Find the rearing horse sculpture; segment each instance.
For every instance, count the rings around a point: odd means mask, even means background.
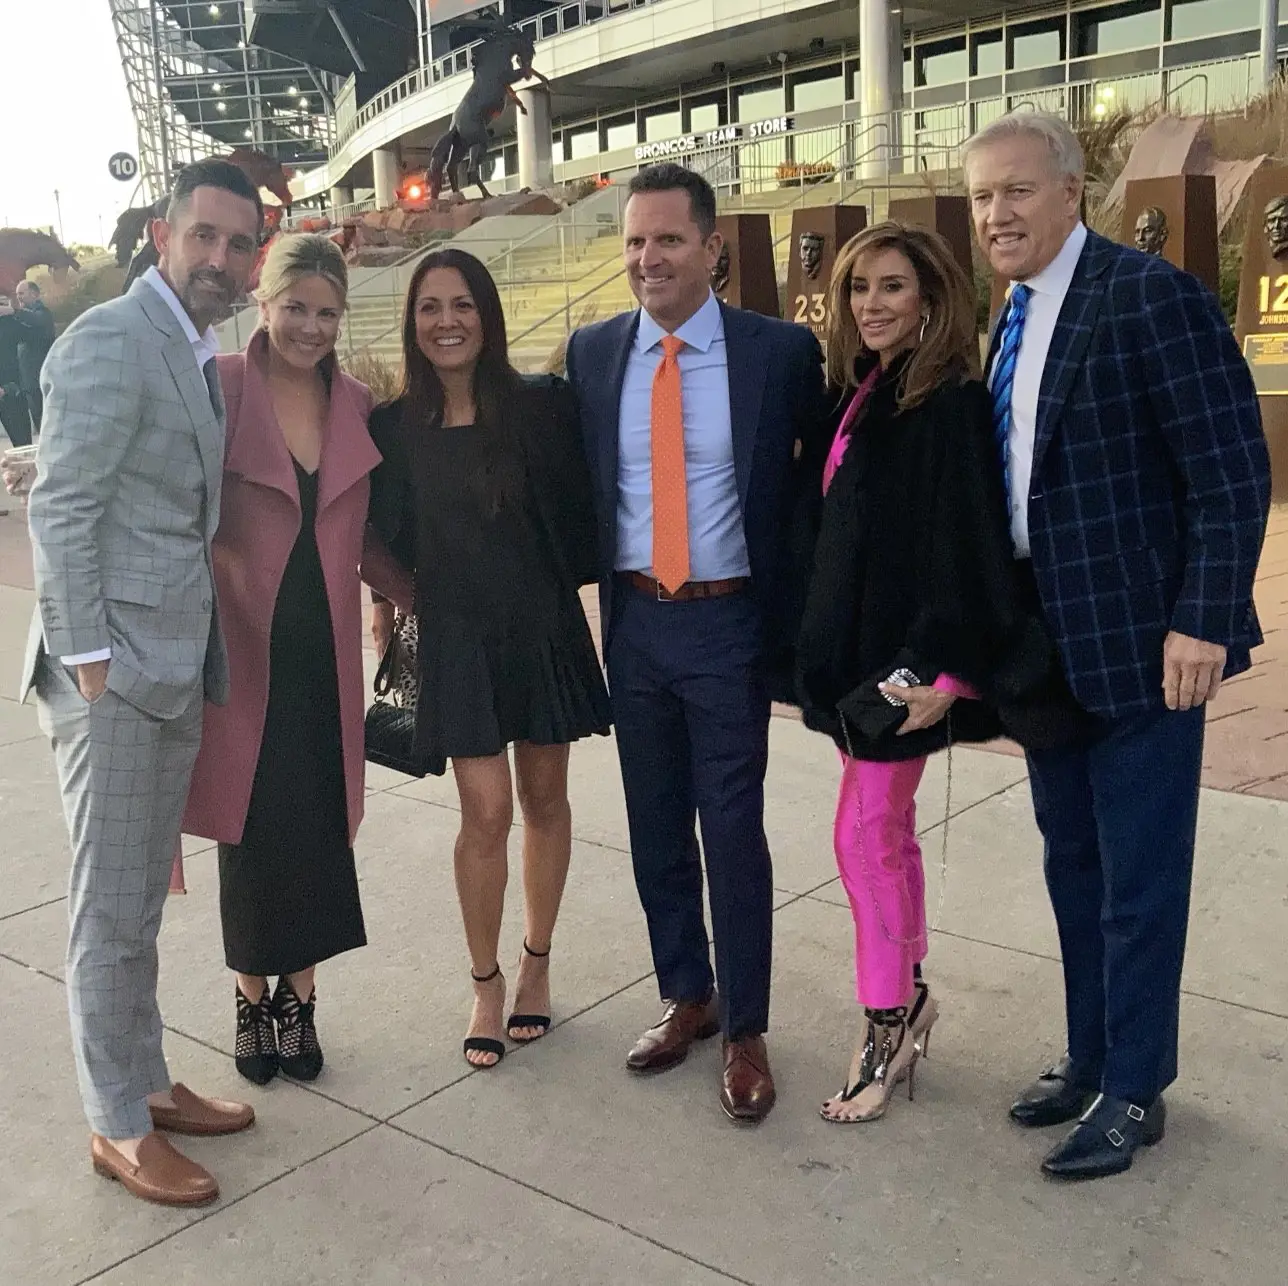
[[[436,200],[440,195],[445,174],[453,191],[460,193],[462,187],[459,175],[462,162],[466,163],[465,186],[476,185],[484,198],[491,196],[485,185],[482,169],[492,137],[489,125],[504,109],[507,101],[513,101],[520,112],[527,114],[513,87],[516,82],[534,78],[548,86],[549,80],[532,66],[536,51],[531,37],[512,27],[505,26],[486,36],[475,48],[473,58],[473,80],[453,115],[449,130],[435,142],[428,168],[429,199]]]
[[[39,265],[48,266],[57,280],[69,269],[79,272],[79,263],[56,238],[46,233],[32,230],[7,228],[0,230],[0,294],[11,295],[31,267]]]

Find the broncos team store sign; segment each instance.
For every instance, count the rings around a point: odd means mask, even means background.
[[[732,124],[702,133],[689,134],[670,139],[638,145],[634,150],[635,160],[643,162],[661,160],[678,157],[703,149],[748,140],[762,139],[786,134],[793,129],[793,118],[789,116],[778,116],[764,120],[746,124]]]

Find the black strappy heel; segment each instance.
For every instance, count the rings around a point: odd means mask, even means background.
[[[531,1043],[545,1035],[551,1024],[551,1014],[525,1014],[516,1012],[511,1014],[507,1021],[507,1033],[512,1041],[521,1044]],[[537,959],[546,959],[550,954],[550,950],[539,953],[532,950],[525,939],[522,947],[526,954]],[[537,1036],[520,1037],[515,1035],[515,1029],[534,1028],[539,1029]]]
[[[506,1048],[502,1041],[490,1037],[470,1036],[463,1040],[463,1052],[465,1060],[470,1067],[477,1070],[489,1070],[499,1065],[506,1053]],[[482,978],[471,971],[470,976],[475,983],[483,984],[493,981],[501,972],[499,962],[491,973]],[[495,1063],[475,1063],[468,1059],[469,1052],[477,1052],[495,1055]]]

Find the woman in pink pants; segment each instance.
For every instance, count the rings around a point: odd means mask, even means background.
[[[803,462],[820,502],[809,524],[816,532],[798,653],[798,684],[807,725],[831,735],[841,751],[842,772],[834,838],[837,862],[855,919],[857,996],[866,1018],[845,1086],[822,1106],[823,1118],[835,1122],[873,1121],[884,1114],[894,1087],[907,1079],[911,1099],[914,1071],[940,1010],[919,970],[927,950],[924,876],[915,825],[915,797],[928,755],[956,741],[981,741],[999,734],[997,703],[1018,700],[1050,671],[1051,649],[1040,626],[1019,607],[1007,539],[1002,456],[993,435],[990,395],[979,380],[973,287],[945,241],[932,232],[886,222],[857,235],[838,255],[831,282],[827,346],[829,377],[839,390],[835,428],[826,460]]]

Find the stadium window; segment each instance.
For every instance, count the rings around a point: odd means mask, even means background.
[[[570,159],[574,160],[597,155],[600,151],[598,126],[592,125],[576,130],[570,130],[567,135],[567,146]]]
[[[683,132],[682,117],[677,105],[670,105],[661,109],[652,109],[644,114],[645,140],[649,142],[661,141],[680,136]]]
[[[1131,0],[1127,3],[1075,13],[1073,17],[1074,30],[1073,43],[1076,57],[1110,54],[1155,46],[1159,40],[1161,32],[1160,4],[1156,0]]]
[[[1168,10],[1166,40],[1181,41],[1223,33],[1259,28],[1260,22],[1261,0],[1172,0]]]
[[[606,123],[605,128],[606,151],[612,151],[635,147],[639,140],[637,123],[634,114],[616,118]]]
[[[963,81],[967,78],[967,54],[965,36],[917,44],[914,49],[915,59],[915,83],[917,87],[951,84]]]
[[[1005,69],[1005,47],[1001,28],[971,35],[970,75],[975,76],[988,76],[1001,75]]]
[[[1023,70],[1060,64],[1066,60],[1066,23],[1063,17],[1010,26],[1008,33],[1010,46],[1009,66],[1011,70]]]
[[[766,119],[786,113],[786,95],[781,80],[768,84],[764,82],[736,90],[735,119],[740,122],[752,122]]]
[[[708,131],[718,128],[721,123],[723,94],[720,101],[711,100],[703,102],[691,103],[688,109],[689,115],[689,131],[695,133]]]
[[[845,80],[838,65],[817,72],[803,73],[796,78],[792,85],[792,110],[799,113],[842,106],[846,97]]]

